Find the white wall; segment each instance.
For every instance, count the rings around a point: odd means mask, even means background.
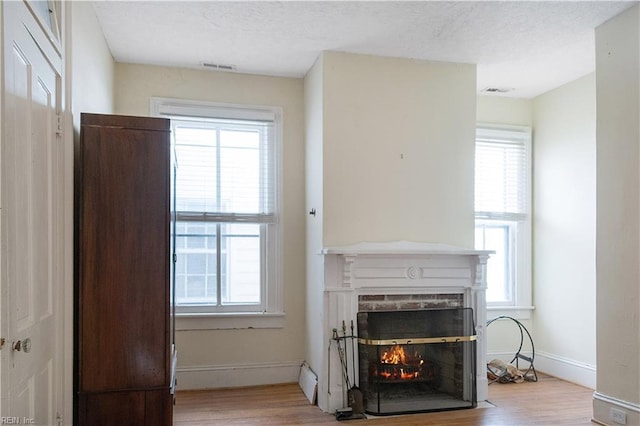
[[[533,123],[533,102],[528,99],[518,99],[492,95],[477,96],[477,122],[485,124],[532,127]],[[503,359],[508,362],[512,359],[520,344],[520,332],[518,327],[513,321],[501,320],[492,323],[487,329],[487,354],[488,361],[495,358]],[[535,344],[536,337],[533,331],[533,325],[530,319],[522,318],[513,312],[488,308],[487,318],[491,319],[501,315],[513,316],[520,321],[532,335]],[[530,347],[526,339],[524,349],[525,353],[530,352]]]
[[[536,369],[595,389],[596,348],[595,343],[595,260],[596,156],[595,129],[596,119],[595,76],[591,74],[538,97],[533,100],[534,155],[533,227],[534,231],[533,252],[534,301],[533,326],[536,348]]]
[[[272,329],[202,330],[179,331],[176,337],[178,353],[178,384],[181,389],[199,387],[219,387],[297,381],[299,366],[305,355],[305,257],[304,136],[303,79],[267,77],[243,74],[116,63],[115,109],[118,114],[149,115],[149,99],[153,96],[229,103],[279,106],[283,108],[283,168],[282,172],[283,190],[283,208],[281,213],[284,296],[286,323],[284,327]]]
[[[91,3],[87,2],[64,2],[63,6],[68,20],[64,22],[67,39],[65,39],[65,81],[67,86],[65,90],[65,104],[66,114],[64,127],[70,133],[65,136],[65,175],[64,179],[65,193],[65,250],[66,266],[65,303],[68,308],[65,320],[69,354],[73,354],[73,262],[73,228],[74,146],[78,143],[80,130],[80,116],[82,112],[113,113],[114,89],[114,62]],[[70,394],[73,392],[73,380],[72,356],[66,356],[65,391]],[[68,422],[72,417],[72,398],[65,408],[65,418]]]
[[[322,309],[324,272],[323,265],[323,259],[320,252],[323,247],[323,149],[323,92],[322,55],[316,61],[305,77],[304,82],[305,116],[305,144],[306,148],[305,157],[306,166],[305,171],[306,197],[306,280],[307,284],[306,301],[306,358],[310,365],[316,367],[320,365],[322,349],[325,344],[322,337]],[[315,215],[308,214],[314,208]]]
[[[530,319],[518,318],[532,335],[536,350],[535,366],[537,370],[595,389],[595,78],[591,74],[531,100],[506,98],[497,96],[478,96],[477,122],[532,127],[533,131],[533,279],[532,284],[534,309]],[[520,341],[519,330],[511,321],[493,322],[487,331],[489,358],[495,357],[510,360]],[[500,312],[489,309],[488,318],[494,317]],[[530,352],[530,347],[525,339],[525,352]]]
[[[596,233],[597,313],[597,391],[594,397],[594,418],[599,421],[610,423],[610,408],[615,407],[627,413],[627,424],[640,424],[640,180],[640,6],[636,5],[596,29],[597,160],[597,224]]]
[[[323,60],[323,244],[327,246],[342,245],[366,241],[410,240],[473,247],[473,170],[475,127],[475,66],[471,65],[431,62],[331,52],[324,52]]]
[[[114,62],[103,35],[101,28],[94,11],[92,3],[88,2],[72,2],[71,13],[72,30],[71,47],[72,108],[74,127],[79,132],[80,112],[112,113],[114,98]]]
[[[529,99],[518,99],[499,96],[487,95],[477,96],[477,123],[483,123],[531,127],[533,118],[533,102]]]

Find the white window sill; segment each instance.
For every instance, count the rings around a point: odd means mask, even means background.
[[[499,316],[505,316],[520,320],[527,320],[531,318],[531,312],[536,308],[533,306],[487,306],[487,320],[493,319]]]
[[[261,313],[176,313],[175,327],[177,331],[194,330],[211,330],[234,329],[255,329],[278,328],[283,328],[285,324],[286,316],[285,312],[271,313]]]

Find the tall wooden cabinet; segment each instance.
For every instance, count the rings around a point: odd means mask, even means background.
[[[75,425],[144,425],[155,426],[172,424],[172,346],[170,288],[170,120],[155,118],[89,114],[82,114],[80,141],[76,148],[75,287]]]

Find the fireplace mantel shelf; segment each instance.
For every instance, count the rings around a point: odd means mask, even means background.
[[[449,245],[408,241],[395,241],[391,242],[363,242],[351,245],[331,247],[326,247],[321,250],[321,254],[326,255],[330,254],[339,255],[349,255],[353,256],[362,255],[371,255],[422,254],[445,255],[455,254],[458,255],[474,255],[487,256],[494,253],[493,251],[481,250],[477,250]]]

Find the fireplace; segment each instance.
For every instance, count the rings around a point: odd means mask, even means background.
[[[405,310],[381,312],[358,312],[357,317],[359,365],[359,387],[363,395],[365,412],[369,414],[384,415],[469,408],[476,407],[476,339],[473,321],[473,312],[469,307],[455,309]]]
[[[436,380],[418,385],[419,381],[413,381],[417,392],[430,387],[454,395],[457,400],[455,408],[475,404],[475,400],[484,401],[487,395],[485,326],[486,322],[486,262],[490,252],[441,245],[401,241],[384,243],[361,243],[350,246],[323,248],[317,267],[321,293],[307,307],[311,318],[318,318],[317,322],[310,322],[309,330],[311,345],[310,365],[318,377],[318,405],[324,411],[332,413],[348,405],[348,389],[344,382],[339,353],[333,340],[334,329],[341,330],[343,324],[358,323],[358,313],[367,313],[368,318],[374,313],[398,311],[428,311],[467,308],[463,317],[471,316],[472,321],[457,322],[456,327],[464,322],[464,328],[453,328],[454,336],[469,336],[469,342],[448,342],[442,345],[435,344],[401,345],[410,355],[405,372],[410,373],[421,356],[424,361],[422,371],[418,368],[419,375],[440,374],[440,383]],[[368,385],[369,375],[364,381],[359,375],[364,356],[368,362],[370,352],[383,352],[395,345],[363,345],[358,341],[356,359],[349,364],[349,375],[358,387]],[[462,386],[462,393],[445,388],[447,369],[456,370],[450,374],[475,374],[476,398],[473,394],[472,381]],[[367,390],[369,399],[378,399],[377,390],[381,391],[380,398],[391,394],[390,399],[395,398],[392,383],[377,379],[374,390]],[[425,408],[389,408],[388,404],[374,409],[382,414],[386,411],[393,412],[421,411]],[[446,330],[430,329],[425,336],[412,335],[413,338],[448,337],[440,334]],[[457,358],[458,365],[454,367],[438,365],[438,358]],[[372,340],[395,340],[403,336],[388,335],[382,339],[364,337],[358,333],[357,337]],[[392,366],[381,366],[380,371],[387,369],[389,374],[399,374]],[[442,347],[448,350],[447,354],[438,354]]]

